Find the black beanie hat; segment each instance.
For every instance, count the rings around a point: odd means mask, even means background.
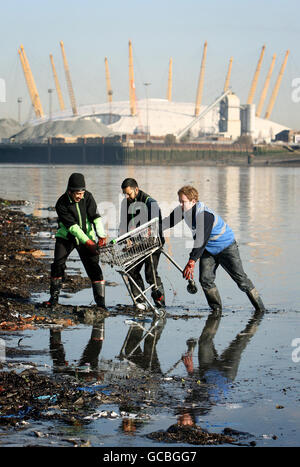
[[[78,191],[85,190],[85,181],[84,176],[80,173],[73,173],[69,178],[68,185],[67,189],[71,191]]]

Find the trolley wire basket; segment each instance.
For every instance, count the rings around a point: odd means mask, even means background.
[[[152,257],[154,252],[162,248],[162,244],[159,232],[159,219],[155,218],[150,221],[123,235],[114,240],[108,245],[99,249],[100,260],[102,264],[109,264],[112,266],[117,266],[131,297],[137,308],[142,309],[146,302],[156,316],[161,316],[161,312],[158,312],[148,299],[146,293],[150,290],[157,287],[156,279]],[[143,290],[139,286],[130,274],[131,270],[140,263],[149,257],[150,258],[153,276],[153,284]],[[132,286],[139,292],[134,294],[132,290]]]
[[[108,246],[99,249],[100,259],[101,263],[113,266],[118,266],[122,268],[125,273],[140,262],[145,260],[149,256],[162,247],[162,243],[159,234],[159,218],[155,218],[150,221],[123,235],[114,240]]]

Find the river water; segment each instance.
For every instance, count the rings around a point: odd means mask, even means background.
[[[212,431],[221,432],[226,426],[252,434],[257,444],[263,446],[299,446],[300,412],[299,380],[300,360],[299,248],[300,168],[276,167],[186,167],[78,166],[14,166],[2,165],[1,170],[0,197],[11,199],[26,199],[31,203],[24,208],[25,212],[41,216],[55,216],[55,212],[48,210],[65,190],[69,174],[78,171],[84,173],[88,190],[93,192],[110,238],[116,237],[121,195],[120,184],[125,177],[134,177],[142,190],[148,193],[160,203],[163,215],[167,215],[177,204],[177,189],[188,183],[198,188],[200,199],[223,217],[235,232],[245,270],[259,291],[268,311],[263,316],[257,317],[248,299],[221,268],[217,273],[217,281],[224,307],[221,319],[211,319],[203,293],[199,290],[196,295],[189,295],[179,272],[162,256],[158,270],[165,286],[167,310],[174,317],[187,313],[199,316],[193,319],[168,319],[162,324],[160,337],[149,357],[143,341],[140,346],[145,359],[130,363],[139,371],[151,371],[154,357],[156,366],[164,377],[158,389],[172,394],[174,402],[163,408],[160,413],[150,414],[146,422],[139,424],[134,432],[129,434],[122,430],[122,419],[96,419],[75,435],[90,440],[93,446],[163,446],[145,437],[147,433],[166,428],[176,422],[178,415],[190,408],[197,424]],[[105,318],[105,336],[97,364],[108,380],[119,371],[125,371],[119,357],[130,327],[123,316]],[[92,326],[81,325],[62,331],[61,340],[70,366],[78,363],[91,334]],[[164,248],[181,266],[185,266],[192,243],[189,232],[181,224],[168,234]],[[25,331],[26,345],[36,349],[45,349],[44,354],[31,358],[40,368],[55,371],[49,348],[49,329],[42,329],[37,331]],[[103,266],[105,279],[117,283],[116,287],[107,287],[106,299],[108,308],[121,304],[132,304],[118,271],[107,266]],[[92,302],[91,289],[60,298],[63,304],[87,305]],[[191,341],[195,343],[192,359],[194,383],[189,386],[178,382],[191,380],[181,359]],[[21,441],[10,435],[6,437],[7,445],[27,445],[30,428]],[[10,337],[10,347],[20,338],[20,334]],[[85,274],[74,252],[72,256],[78,268]],[[202,391],[201,379],[209,382]],[[40,301],[44,296],[33,296],[33,301]],[[120,413],[118,406],[106,408]],[[59,428],[69,433],[70,428]],[[64,444],[57,438],[57,445]]]

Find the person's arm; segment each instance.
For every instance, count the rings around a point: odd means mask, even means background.
[[[196,262],[202,255],[210,236],[214,221],[214,216],[211,212],[203,211],[198,214],[196,221],[196,233],[194,239],[194,243],[192,251],[190,253],[190,258]]]
[[[162,220],[162,231],[172,228],[180,222],[184,217],[182,209],[180,205],[179,205],[170,213],[171,214],[163,219]]]
[[[56,203],[56,211],[58,215],[59,220],[67,229],[71,235],[72,235],[77,239],[79,243],[84,244],[94,253],[95,248],[96,244],[89,239],[89,238],[85,233],[80,227],[74,214],[62,203]]]
[[[151,219],[159,218],[161,217],[159,205],[158,205],[157,201],[151,198],[148,198],[146,205],[148,213],[148,221],[153,220]]]
[[[92,194],[88,192],[87,197],[87,215],[90,220],[93,224],[95,228],[96,233],[98,237],[98,247],[102,247],[106,245],[106,235],[103,224],[101,215],[100,214],[97,207],[96,202]]]

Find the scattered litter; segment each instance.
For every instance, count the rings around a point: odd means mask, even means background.
[[[84,418],[84,419],[91,420],[95,420],[100,418],[113,419],[125,419],[123,418],[130,419],[141,420],[150,419],[150,416],[146,414],[141,414],[129,413],[121,410],[120,414],[119,414],[114,411],[113,411],[101,410],[103,411],[98,411],[92,414],[85,417]]]
[[[57,401],[57,395],[44,395],[42,396],[38,396],[37,399],[40,400],[47,400],[52,403],[58,402]]]
[[[1,415],[0,413],[0,418],[14,418],[20,419],[25,417],[32,409],[33,408],[28,406],[26,407],[15,414],[9,414]]]
[[[35,257],[36,258],[44,257],[45,255],[44,251],[32,249],[30,250],[24,250],[18,251],[18,254],[25,255],[29,255],[29,254]]]
[[[109,390],[103,389],[107,387],[107,385],[92,385],[94,386],[79,387],[75,388],[79,391],[82,391],[92,393],[99,392],[99,391],[105,395],[110,395],[111,393],[111,391]]]

